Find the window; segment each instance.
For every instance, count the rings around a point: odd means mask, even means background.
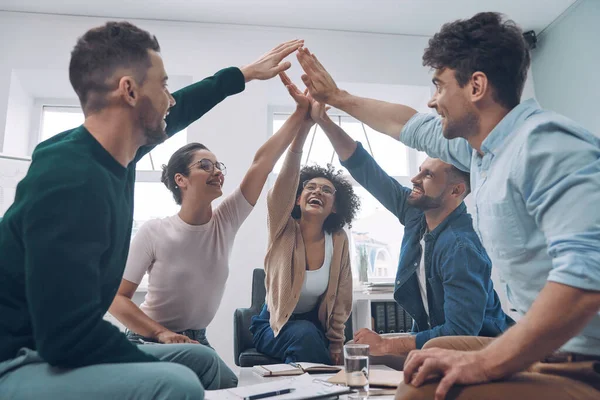
[[[332,120],[344,129],[353,139],[361,142],[364,148],[376,158],[380,166],[391,176],[409,176],[409,162],[408,149],[402,143],[376,131],[350,116],[332,116]],[[347,174],[346,170],[341,165],[332,145],[321,128],[315,124],[303,148],[303,164],[315,163],[322,165],[329,163],[333,164],[337,169],[341,169]],[[275,114],[273,120],[273,132],[277,132],[290,114]],[[274,167],[274,172],[279,173],[283,162],[282,157]]]
[[[187,143],[187,133],[185,129],[158,146],[140,160],[135,168],[138,172],[135,186],[133,236],[144,222],[150,219],[164,217],[175,214],[179,209],[172,197],[171,193],[160,181],[160,173],[162,164],[167,164],[170,157],[175,151]],[[84,114],[79,106],[43,106],[39,141],[44,141],[61,132],[77,127],[84,122]]]
[[[384,207],[363,187],[354,183],[355,192],[361,198],[361,210],[348,233],[350,239],[353,274],[356,281],[367,278],[370,282],[395,280],[404,229],[396,217]],[[411,186],[410,177],[415,174],[426,155],[408,148],[398,141],[386,135],[379,133],[357,120],[347,115],[330,115],[333,121],[339,125],[355,140],[360,141],[365,149],[374,156],[380,166],[391,176],[406,186]],[[302,165],[315,163],[321,165],[332,164],[338,169],[342,169],[348,179],[354,181],[346,170],[342,167],[332,146],[325,134],[316,124],[310,133],[304,146]],[[272,129],[275,134],[291,113],[278,112],[273,114]],[[279,173],[285,157],[282,157],[275,166],[274,173]]]

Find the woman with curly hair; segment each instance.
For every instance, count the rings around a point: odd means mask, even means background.
[[[287,363],[303,361],[330,364],[341,364],[344,339],[344,325],[351,311],[352,301],[352,280],[348,239],[343,227],[352,222],[359,208],[359,200],[350,183],[331,167],[306,166],[300,170],[302,149],[310,128],[315,123],[307,112],[306,120],[292,143],[280,173],[267,199],[268,210],[269,244],[265,262],[267,296],[265,304],[260,314],[252,318],[251,329],[255,346],[258,351]],[[302,95],[285,76],[290,93],[301,107],[308,107],[312,99]]]

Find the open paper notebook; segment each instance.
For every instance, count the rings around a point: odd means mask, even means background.
[[[331,384],[317,380],[307,374],[280,380],[275,380],[259,384],[228,389],[205,392],[205,400],[240,400],[248,397],[285,389],[294,389],[291,393],[284,394],[271,397],[268,399],[279,400],[323,399],[352,392],[348,387]]]
[[[288,376],[301,375],[305,373],[335,373],[343,369],[341,366],[334,366],[323,364],[303,362],[298,362],[300,363],[285,364],[261,365],[253,367],[253,371],[264,377],[273,376]]]

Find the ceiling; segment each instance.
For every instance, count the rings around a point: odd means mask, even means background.
[[[497,11],[505,13],[525,30],[535,30],[538,34],[577,0],[345,0],[126,0],[83,1],[79,0],[0,0],[0,10],[112,18],[164,20],[300,28],[395,34],[431,36],[446,22],[461,18],[467,18],[480,11]]]

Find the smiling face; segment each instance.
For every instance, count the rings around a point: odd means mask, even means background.
[[[297,199],[296,204],[300,207],[302,216],[309,216],[318,217],[324,221],[330,214],[335,212],[335,187],[332,182],[325,178],[321,177],[316,177],[304,183],[304,188]]]
[[[218,162],[216,156],[211,152],[207,150],[199,150],[194,153],[192,160],[188,167],[189,169],[188,177],[181,174],[176,174],[175,181],[182,193],[182,201],[194,201],[198,199],[206,199],[210,201],[214,200],[222,195],[222,187],[225,179],[223,173],[219,168],[214,165]]]
[[[464,87],[460,87],[456,79],[454,70],[447,68],[442,70],[436,70],[432,81],[436,89],[434,94],[428,104],[429,108],[434,108],[441,118],[444,137],[448,139],[452,139],[460,137],[467,139],[477,134],[479,127],[479,115],[476,109],[470,100],[469,93],[471,86],[468,82]]]
[[[445,205],[446,199],[450,191],[451,186],[448,181],[448,170],[451,166],[438,159],[427,158],[422,164],[417,175],[410,180],[413,184],[413,189],[408,198],[408,203],[413,206],[425,211],[442,207]]]
[[[168,79],[162,59],[158,53],[149,49],[149,57],[151,62],[151,66],[147,71],[146,78],[140,88],[140,98],[136,107],[137,111],[138,121],[146,139],[146,144],[151,145],[161,143],[167,138],[166,129],[166,118],[170,108],[175,105],[175,100],[169,91],[167,84]]]

